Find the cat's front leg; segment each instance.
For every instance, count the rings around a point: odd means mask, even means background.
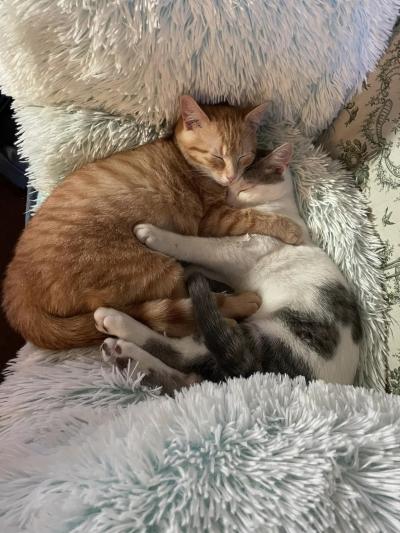
[[[226,272],[227,266],[232,263],[236,265],[236,269],[240,268],[237,259],[237,248],[238,244],[242,244],[243,240],[251,237],[221,238],[222,239],[179,235],[169,231],[158,228],[150,224],[141,224],[134,227],[135,234],[139,241],[140,241],[151,249],[165,254],[174,257],[179,260],[189,262],[217,272]]]
[[[256,234],[269,236],[280,240],[285,243],[298,245],[304,242],[303,228],[293,220],[287,217],[277,213],[259,213],[255,209],[247,208],[238,209],[223,205],[218,208],[214,206],[203,218],[200,224],[199,231],[199,235],[205,235],[209,237],[214,237],[237,236],[248,234]]]
[[[188,251],[184,236],[157,227],[151,224],[140,224],[135,226],[134,232],[138,240],[152,250],[157,251],[183,261],[190,261],[188,258]]]

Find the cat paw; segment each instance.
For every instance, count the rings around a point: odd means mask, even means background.
[[[97,330],[108,335],[112,335],[118,337],[129,340],[129,337],[131,329],[131,322],[133,319],[121,312],[111,308],[99,307],[94,314],[95,325]]]
[[[160,230],[154,226],[150,224],[139,224],[134,227],[134,232],[137,238],[140,242],[144,244],[148,247],[153,249],[157,249],[156,245],[158,241],[158,234]]]
[[[127,360],[132,359],[137,363],[143,358],[143,354],[150,356],[135,344],[124,340],[112,337],[110,337],[105,339],[100,348],[102,356],[104,361],[113,363],[114,364],[118,363],[118,366],[121,366],[121,360]]]
[[[243,303],[247,305],[249,309],[253,310],[254,313],[256,311],[261,307],[262,303],[262,299],[257,293],[249,291],[241,293],[238,296]]]
[[[300,245],[304,242],[304,238],[303,229],[296,223],[289,218],[283,217],[282,221],[281,221],[279,234],[276,235],[277,238],[288,244],[296,245]]]
[[[262,300],[259,295],[253,292],[244,292],[239,294],[227,295],[226,298],[226,302],[221,309],[221,311],[225,317],[229,318],[242,319],[246,318],[256,313],[262,304]]]
[[[119,339],[109,337],[105,339],[100,348],[103,361],[108,364],[117,367],[121,370],[127,369],[131,361],[134,367],[139,367],[138,362],[135,357],[135,350],[137,347],[131,343],[126,342]]]
[[[100,347],[101,354],[104,362],[115,365],[120,354],[120,350],[118,347],[118,339],[112,338],[106,338]]]

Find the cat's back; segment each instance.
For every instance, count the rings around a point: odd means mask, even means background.
[[[145,220],[162,226],[167,225],[174,214],[179,225],[181,212],[191,211],[192,218],[201,217],[199,197],[190,182],[190,168],[171,139],[162,139],[135,149],[114,154],[106,158],[89,163],[65,178],[55,189],[42,205],[26,230],[27,234],[37,231],[39,226],[46,226],[48,231],[69,227],[70,232],[78,231],[82,240],[86,230],[92,231],[95,226],[110,224],[114,227],[118,226],[121,232],[127,222],[131,233],[132,224]]]
[[[282,274],[285,278],[289,276],[294,279],[301,280],[303,285],[312,284],[319,276],[330,277],[338,275],[341,276],[339,269],[324,250],[310,242],[298,246],[294,246],[281,243],[270,253],[265,255],[261,263],[264,269],[268,269],[269,275],[274,277]]]
[[[47,201],[46,206],[73,204],[77,206],[76,200],[89,203],[98,198],[108,199],[124,198],[126,194],[150,191],[156,191],[158,195],[163,194],[167,195],[177,187],[190,190],[190,168],[171,139],[161,139],[152,143],[130,150],[113,154],[106,158],[89,163],[67,176],[56,188]],[[101,202],[103,208],[105,202]]]
[[[285,245],[276,241],[276,247],[264,254],[256,261],[249,261],[249,268],[246,286],[242,286],[242,290],[254,290],[262,294],[263,301],[262,312],[273,313],[283,307],[297,305],[301,307],[305,305],[314,298],[316,287],[322,286],[333,281],[341,284],[347,287],[346,280],[335,263],[330,258],[326,252],[311,243],[298,246]],[[264,239],[258,236],[258,244],[261,248]]]

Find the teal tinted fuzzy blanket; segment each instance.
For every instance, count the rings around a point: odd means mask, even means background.
[[[40,362],[32,354],[30,362],[21,360],[1,390],[2,418],[0,472],[0,530],[5,533],[45,533],[218,532],[340,532],[397,533],[400,529],[400,398],[357,388],[314,383],[306,387],[304,381],[260,374],[218,385],[204,383],[179,394],[176,399],[161,398],[140,386],[135,372],[121,373],[104,368],[87,353],[85,357],[58,363]]]

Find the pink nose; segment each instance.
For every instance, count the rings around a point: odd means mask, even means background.
[[[225,179],[227,179],[228,183],[233,183],[235,181],[236,177],[234,176],[229,176]]]

